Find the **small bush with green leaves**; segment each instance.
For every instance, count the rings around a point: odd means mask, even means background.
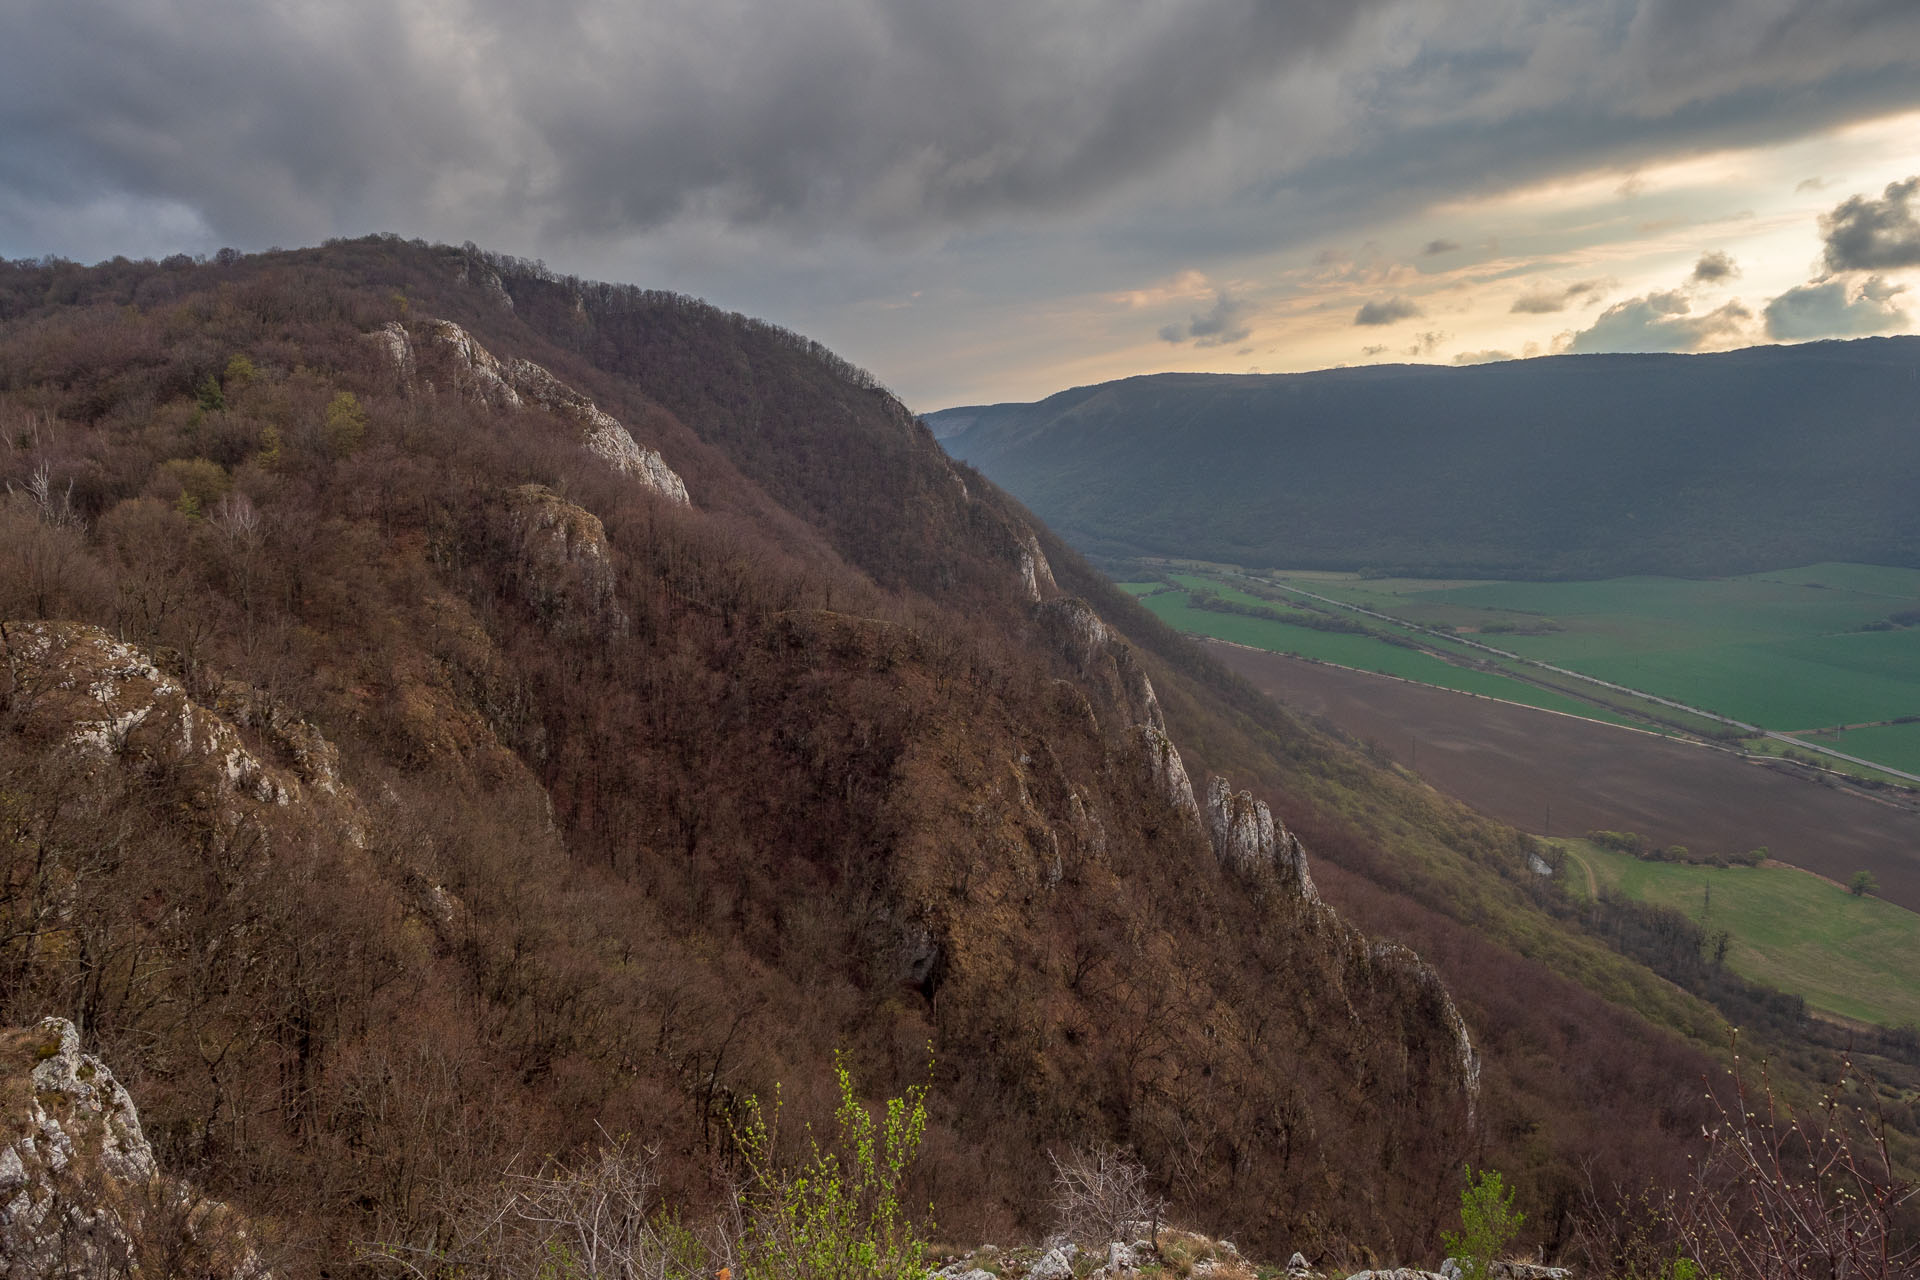
[[[839,1096],[835,1142],[825,1147],[809,1138],[810,1154],[797,1168],[780,1168],[775,1153],[780,1103],[777,1095],[770,1108],[750,1100],[746,1121],[734,1132],[747,1177],[737,1200],[741,1223],[737,1280],[914,1280],[927,1275],[926,1244],[900,1200],[903,1186],[926,1127],[926,1086],[909,1087],[904,1096],[889,1099],[878,1122],[856,1095],[854,1079],[842,1060],[835,1063]]]
[[[1468,1184],[1461,1193],[1461,1232],[1443,1232],[1443,1244],[1459,1265],[1463,1280],[1487,1280],[1491,1264],[1508,1246],[1524,1220],[1524,1215],[1513,1207],[1513,1190],[1505,1185],[1499,1171],[1483,1170],[1476,1174],[1469,1166],[1466,1171]]]

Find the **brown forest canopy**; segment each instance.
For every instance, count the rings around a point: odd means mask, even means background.
[[[1606,945],[1525,868],[1529,845],[1254,696],[1127,600],[976,472],[956,467],[885,389],[809,341],[682,297],[570,280],[481,252],[377,239],[211,262],[0,264],[0,618],[7,622],[0,700],[0,1024],[66,1015],[131,1088],[163,1162],[263,1222],[283,1275],[313,1275],[366,1241],[420,1238],[518,1158],[578,1150],[603,1130],[657,1145],[669,1192],[689,1206],[712,1194],[742,1102],[782,1084],[799,1117],[827,1117],[837,1048],[876,1095],[923,1079],[931,1045],[933,1123],[914,1193],[956,1241],[1034,1231],[1053,1149],[1103,1139],[1133,1146],[1183,1217],[1264,1252],[1429,1254],[1452,1212],[1463,1160],[1509,1171],[1541,1245],[1563,1247],[1581,1187],[1675,1179],[1702,1114],[1699,1083],[1720,1016]],[[1161,714],[1200,792],[1215,772],[1252,791],[1301,837],[1333,916],[1277,882],[1223,867],[1201,826],[1150,782],[1142,726]],[[582,445],[586,399],[679,473],[692,502],[671,501]],[[1451,990],[1482,1061],[1474,1127],[1438,986],[1352,928],[1415,948]],[[76,672],[159,709],[74,750]],[[515,387],[542,388],[530,360],[576,397],[499,392],[432,322],[455,322]],[[180,744],[217,740],[255,763],[220,773]],[[1087,642],[1071,597],[1088,601],[1113,637]]]

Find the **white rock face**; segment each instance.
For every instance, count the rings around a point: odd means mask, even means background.
[[[1070,659],[1084,672],[1091,672],[1106,653],[1113,634],[1089,603],[1076,596],[1050,602],[1038,611],[1055,631],[1060,645]]]
[[[253,754],[226,718],[194,702],[144,654],[92,625],[57,621],[7,623],[0,651],[17,697],[26,697],[30,724],[88,754],[173,761],[191,766],[211,800],[234,795],[283,806],[300,798],[300,782]],[[302,725],[301,738],[317,771],[331,777],[338,761],[331,748],[311,727]]]
[[[450,321],[436,319],[425,322],[429,339],[455,356],[461,392],[493,407],[519,407],[522,403],[520,395],[511,384],[505,367],[461,326]]]
[[[495,270],[478,259],[467,258],[462,260],[455,272],[456,279],[479,289],[494,305],[507,312],[514,311],[514,303],[500,276]]]
[[[616,576],[601,520],[583,508],[562,499],[544,486],[527,484],[508,492],[508,510],[519,551],[522,595],[552,626],[584,625],[597,632],[624,630],[628,622],[615,597]]]
[[[1208,789],[1206,812],[1208,829],[1216,854],[1224,865],[1243,874],[1260,867],[1274,866],[1277,830],[1268,805],[1255,799],[1248,791],[1233,792],[1227,779],[1216,775],[1211,779]]]
[[[1020,570],[1023,583],[1030,601],[1040,602],[1047,594],[1058,590],[1051,568],[1039,544],[1037,537],[1031,529],[1021,529],[1020,534]]]
[[[8,1084],[2,1097],[25,1096],[24,1109],[0,1119],[0,1247],[5,1274],[65,1280],[138,1274],[136,1244],[156,1208],[169,1223],[183,1218],[198,1235],[193,1274],[233,1280],[267,1280],[267,1271],[246,1243],[244,1232],[225,1206],[204,1201],[160,1173],[130,1096],[101,1060],[81,1052],[78,1033],[70,1021],[49,1016],[29,1030],[0,1032],[0,1082],[26,1075],[23,1089]]]
[[[691,505],[685,483],[657,452],[641,446],[622,423],[539,364],[517,357],[502,363],[457,323],[438,319],[424,322],[430,339],[454,358],[461,392],[495,408],[518,407],[530,403],[577,424],[587,449],[623,475],[633,478],[645,488],[678,505]]]
[[[1164,732],[1166,726],[1159,702],[1143,666],[1130,645],[1118,638],[1087,601],[1074,596],[1044,601],[1035,612],[1049,632],[1054,645],[1092,685],[1103,688],[1129,724],[1149,725]]]
[[[1215,775],[1209,784],[1206,811],[1207,828],[1215,850],[1222,864],[1244,876],[1261,868],[1271,868],[1281,880],[1309,902],[1320,901],[1308,868],[1304,848],[1296,836],[1273,817],[1268,805],[1247,791],[1234,792],[1226,779]]]
[[[1470,1129],[1477,1125],[1477,1104],[1480,1085],[1480,1060],[1472,1044],[1468,1028],[1444,983],[1434,969],[1412,950],[1399,944],[1376,942],[1370,948],[1370,957],[1376,965],[1397,969],[1410,975],[1436,1002],[1441,1016],[1451,1029],[1455,1043],[1455,1057],[1467,1106],[1468,1125]]]
[[[414,384],[414,357],[411,339],[404,325],[397,321],[390,321],[381,328],[365,335],[367,339],[378,345],[400,374],[403,385],[410,391]]]
[[[1164,730],[1148,725],[1135,726],[1142,740],[1149,775],[1155,788],[1174,808],[1193,822],[1204,833],[1200,812],[1189,777],[1177,749]]]
[[[631,476],[656,493],[682,506],[691,504],[684,482],[657,452],[640,447],[623,424],[536,363],[517,358],[507,362],[508,376],[514,387],[529,400],[561,416],[570,418],[581,426],[588,449],[624,475]]]

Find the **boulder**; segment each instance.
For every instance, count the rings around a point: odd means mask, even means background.
[[[1073,1280],[1073,1263],[1078,1251],[1075,1245],[1067,1243],[1048,1250],[1027,1272],[1027,1280]]]

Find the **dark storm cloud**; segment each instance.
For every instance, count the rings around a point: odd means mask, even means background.
[[[1825,243],[1825,261],[1829,271],[1881,270],[1920,266],[1920,220],[1916,220],[1913,201],[1920,188],[1920,175],[1888,185],[1879,201],[1853,195],[1820,220]]]
[[[1697,262],[1690,277],[1691,281],[1701,283],[1716,283],[1739,275],[1739,268],[1730,255],[1722,251],[1710,251],[1703,254]]]
[[[4,0],[0,63],[0,255],[261,247],[385,229],[545,257],[564,270],[688,289],[847,344],[856,334],[898,353],[908,345],[897,318],[878,326],[877,299],[944,298],[915,314],[927,348],[945,348],[960,326],[994,332],[1035,303],[1128,290],[1202,263],[1223,279],[1250,276],[1232,256],[1295,249],[1415,214],[1430,203],[1722,147],[1762,144],[1920,105],[1920,5],[1902,0],[1062,0],[702,0],[328,0],[307,6],[243,0]]]
[[[501,0],[270,6],[247,0],[18,0],[0,62],[0,181],[56,203],[116,189],[192,202],[216,228],[288,235],[353,217],[456,212],[466,200],[521,210],[547,229],[622,233],[684,218],[734,225],[831,226],[848,219],[870,230],[946,225],[1000,212],[1072,207],[1165,163],[1244,95],[1305,55],[1329,48],[1382,0],[1177,0],[1147,7],[1086,0],[1039,6],[1016,0],[954,5],[941,0],[718,0],[704,5],[586,0],[534,7]]]
[[[1166,325],[1159,330],[1159,338],[1172,344],[1191,340],[1198,347],[1222,346],[1243,341],[1250,336],[1251,329],[1246,320],[1252,309],[1248,302],[1234,297],[1224,290],[1217,293],[1214,304],[1207,312],[1192,314],[1187,322]]]
[[[1768,336],[1782,340],[1848,337],[1895,331],[1906,327],[1910,315],[1893,301],[1906,288],[1873,275],[1856,285],[1844,278],[1836,277],[1799,286],[1771,300],[1763,310]]]
[[[1708,313],[1693,315],[1691,299],[1679,290],[1649,294],[1607,307],[1590,328],[1573,334],[1564,349],[1576,353],[1613,352],[1685,352],[1741,338],[1753,314],[1736,300]]]
[[[1420,317],[1425,314],[1422,308],[1412,300],[1403,296],[1396,295],[1388,298],[1370,300],[1359,308],[1355,315],[1353,323],[1358,326],[1379,326],[1391,324],[1404,319]]]

